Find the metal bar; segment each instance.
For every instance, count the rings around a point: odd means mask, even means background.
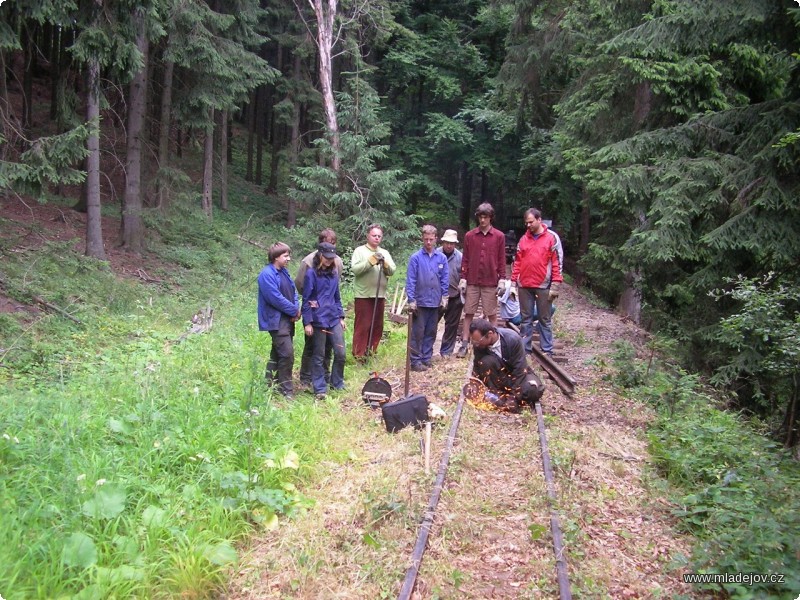
[[[448,432],[447,442],[441,458],[433,490],[427,507],[425,511],[411,559],[411,565],[407,571],[402,588],[398,596],[398,600],[410,600],[413,591],[419,569],[433,522],[437,505],[442,491],[451,453],[465,403],[465,396],[462,388],[454,415],[452,424]],[[471,372],[472,362],[468,360],[467,372],[464,380],[468,380]]]
[[[535,346],[532,347],[532,355],[536,360],[553,379],[558,386],[567,396],[571,396],[574,392],[576,381],[548,356]]]
[[[564,555],[564,544],[556,505],[556,496],[553,481],[553,477],[541,404],[537,401],[536,406],[537,420],[542,456],[543,469],[547,487],[547,493],[551,510],[550,518],[554,550],[556,561],[557,577],[560,594],[560,600],[572,600],[566,562]]]

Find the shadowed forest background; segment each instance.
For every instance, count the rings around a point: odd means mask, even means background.
[[[564,242],[568,273],[574,282],[654,334],[653,351],[667,354],[676,372],[696,374],[717,388],[728,408],[752,419],[766,438],[793,449],[800,441],[800,14],[796,2],[752,0],[487,1],[335,0],[7,0],[0,5],[0,188],[5,202],[67,206],[85,214],[85,262],[62,250],[78,268],[101,273],[111,245],[119,245],[134,266],[154,249],[185,267],[207,259],[221,269],[208,280],[225,283],[220,213],[238,215],[251,232],[266,228],[275,235],[312,243],[319,228],[335,226],[343,257],[363,239],[367,223],[384,224],[388,248],[402,258],[416,245],[421,223],[468,231],[477,203],[493,203],[498,229],[522,232],[522,211],[540,207]],[[30,265],[0,266],[2,294],[21,300]],[[48,360],[32,351],[3,354],[4,372]],[[26,332],[27,323],[0,314],[0,333],[12,340]],[[178,245],[201,237],[207,245],[195,255]],[[103,226],[107,216],[119,217],[119,232]]]
[[[30,194],[41,203],[55,195],[79,195],[79,208],[87,212],[86,255],[105,258],[100,210],[116,210],[122,217],[122,247],[136,254],[147,250],[147,215],[186,201],[213,219],[214,210],[229,209],[229,164],[278,206],[271,217],[288,228],[340,224],[342,240],[361,239],[365,223],[380,221],[393,232],[389,241],[399,247],[416,236],[416,225],[425,221],[467,230],[476,203],[490,201],[498,211],[497,227],[521,231],[522,210],[539,206],[563,237],[572,276],[639,324],[668,334],[681,360],[734,391],[736,406],[766,417],[789,445],[796,443],[798,382],[797,315],[800,206],[798,188],[798,10],[791,2],[734,1],[722,3],[622,1],[614,2],[381,2],[214,0],[210,2],[160,0],[151,2],[5,2],[0,9],[2,152],[0,187],[8,194]]]

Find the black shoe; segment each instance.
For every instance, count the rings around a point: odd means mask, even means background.
[[[430,368],[432,367],[432,365],[431,361],[426,361],[422,363],[425,367]]]
[[[423,363],[417,363],[419,364],[415,364],[411,365],[410,370],[413,372],[421,372],[426,371],[428,370],[428,366],[427,366]]]

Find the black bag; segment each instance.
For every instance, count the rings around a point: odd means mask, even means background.
[[[387,431],[391,433],[394,433],[409,425],[413,425],[415,429],[419,429],[420,425],[428,421],[428,402],[426,396],[418,394],[414,394],[396,401],[386,403],[381,406],[382,415]]]

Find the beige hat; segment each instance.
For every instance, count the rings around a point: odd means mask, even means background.
[[[457,235],[456,231],[451,229],[447,229],[441,239],[442,242],[458,243]]]

